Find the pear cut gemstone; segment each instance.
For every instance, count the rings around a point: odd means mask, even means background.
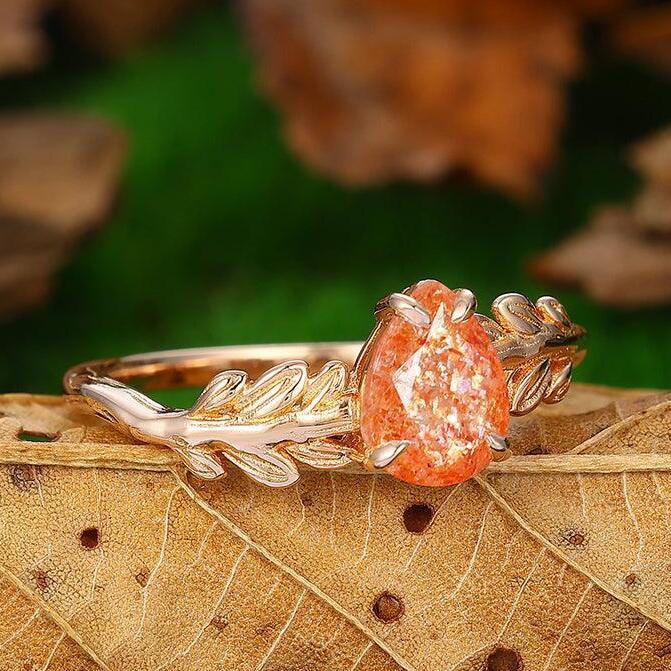
[[[389,441],[408,440],[410,445],[385,469],[396,478],[418,485],[446,486],[467,480],[485,467],[492,459],[487,437],[491,432],[506,436],[509,419],[509,404],[504,372],[491,341],[474,316],[457,325],[450,320],[456,293],[435,280],[425,280],[415,285],[410,292],[431,314],[429,327],[415,327],[398,316],[392,316],[377,334],[373,343],[361,393],[361,435],[367,447],[373,449]]]

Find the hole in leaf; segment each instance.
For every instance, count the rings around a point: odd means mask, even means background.
[[[384,592],[373,602],[372,611],[376,618],[385,623],[393,622],[399,619],[404,613],[404,605],[400,598],[395,595],[388,592]]]
[[[417,534],[421,534],[425,532],[433,520],[435,512],[431,505],[423,503],[419,503],[408,506],[403,513],[403,518],[404,524],[408,532]]]
[[[209,623],[219,631],[222,631],[228,626],[229,622],[227,617],[223,615],[215,615]]]
[[[86,549],[94,549],[98,546],[100,541],[99,536],[100,536],[99,531],[96,527],[90,527],[83,530],[80,534],[80,542],[82,546]]]
[[[18,434],[18,438],[23,441],[30,442],[51,442],[55,441],[58,437],[58,435],[44,432],[21,430]]]
[[[487,671],[518,671],[522,669],[521,659],[518,653],[514,650],[502,647],[497,647],[491,652],[487,658],[486,667]]]

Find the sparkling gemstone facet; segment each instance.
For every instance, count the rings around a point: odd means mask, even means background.
[[[378,334],[373,344],[361,394],[361,433],[366,446],[372,449],[392,440],[407,440],[411,443],[385,470],[401,480],[421,485],[444,486],[467,480],[485,467],[492,458],[486,435],[491,433],[506,434],[509,420],[509,407],[504,372],[491,342],[476,318],[472,317],[460,324],[451,323],[451,316],[456,294],[436,280],[426,280],[415,285],[410,292],[431,314],[431,324],[425,328],[413,326],[398,316],[391,317]]]

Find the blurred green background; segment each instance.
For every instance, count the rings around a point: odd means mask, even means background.
[[[517,289],[535,297],[550,290],[526,277],[525,262],[585,223],[595,205],[623,201],[634,193],[638,181],[623,161],[626,144],[671,121],[671,88],[647,70],[596,54],[584,76],[570,89],[568,123],[563,133],[561,157],[549,176],[544,198],[525,208],[491,191],[454,181],[426,187],[403,185],[348,191],[310,173],[284,146],[278,116],[255,90],[251,59],[233,17],[224,11],[207,10],[158,44],[113,63],[92,64],[63,56],[40,74],[12,81],[0,94],[3,109],[37,105],[90,111],[112,118],[129,133],[131,153],[114,218],[82,246],[60,276],[56,291],[46,305],[0,327],[0,390],[58,393],[63,370],[80,360],[186,346],[282,341],[364,339],[370,329],[376,299],[426,276],[475,290],[484,309],[498,293]],[[573,317],[590,329],[589,355],[576,377],[583,381],[624,386],[668,387],[671,381],[671,313],[668,309],[620,312],[595,305],[574,291],[557,291]]]

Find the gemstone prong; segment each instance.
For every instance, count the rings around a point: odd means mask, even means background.
[[[414,327],[419,328],[425,328],[429,326],[431,322],[431,318],[429,313],[424,306],[413,297],[403,293],[393,293],[379,303],[376,310],[377,314],[382,314],[386,311],[389,310]]]
[[[461,323],[473,316],[477,307],[477,301],[473,292],[467,289],[455,289],[456,296],[453,309],[451,315],[451,321],[454,323]]]
[[[487,439],[490,449],[495,452],[505,452],[508,448],[508,444],[507,440],[503,435],[492,433],[487,435]]]
[[[369,456],[369,463],[376,469],[383,469],[392,463],[409,445],[411,441],[405,440],[390,441],[372,450]]]

